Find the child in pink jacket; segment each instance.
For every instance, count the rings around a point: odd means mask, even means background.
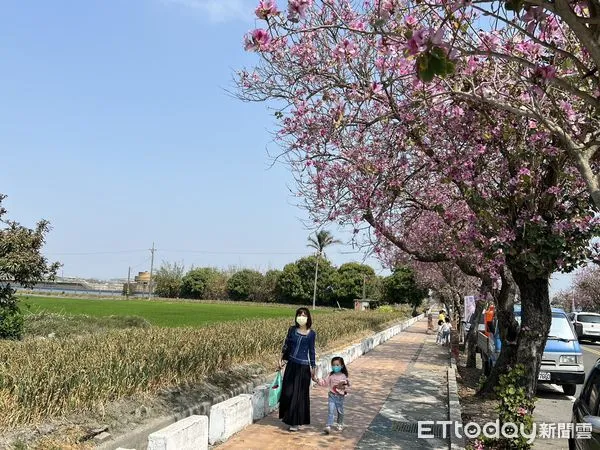
[[[328,395],[328,411],[329,409],[327,424],[324,430],[325,434],[329,434],[333,425],[335,411],[337,411],[337,428],[340,432],[344,427],[343,418],[344,420],[344,399],[350,386],[350,382],[348,378],[348,372],[342,357],[334,357],[331,361],[332,370],[326,378],[319,381],[319,386],[328,386],[329,390]]]

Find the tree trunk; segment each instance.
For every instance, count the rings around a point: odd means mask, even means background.
[[[470,319],[470,324],[469,331],[466,338],[467,344],[467,355],[466,368],[476,368],[476,354],[478,327],[486,303],[485,299],[492,290],[493,282],[489,277],[482,277],[481,280],[482,284],[479,290],[479,298],[476,302],[476,308]]]
[[[471,317],[470,322],[470,326],[469,331],[466,338],[467,344],[467,355],[466,368],[475,368],[476,366],[477,329],[480,319],[481,315],[483,312],[485,304],[485,301],[479,300],[476,303],[476,307],[474,312]]]
[[[516,284],[509,269],[505,267],[502,272],[501,276],[502,280],[502,286],[499,294],[496,300],[496,308],[497,324],[501,340],[501,351],[495,364],[485,382],[479,392],[481,394],[494,394],[494,389],[498,384],[500,376],[508,372],[517,360],[519,326],[514,316],[514,304],[516,293]]]
[[[320,252],[316,257],[315,275],[314,280],[313,302],[313,304],[312,309],[315,310],[316,304],[317,283],[318,277],[318,267]]]
[[[522,383],[526,388],[526,392],[529,398],[533,398],[536,392],[538,375],[542,357],[552,319],[552,315],[549,297],[549,276],[531,279],[526,274],[514,273],[514,278],[519,288],[521,296],[521,330],[518,341],[517,363],[522,364],[525,369],[525,376]]]

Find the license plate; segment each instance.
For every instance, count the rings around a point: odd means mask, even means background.
[[[551,380],[551,376],[550,372],[540,372],[539,371],[538,380],[545,381],[549,381]]]

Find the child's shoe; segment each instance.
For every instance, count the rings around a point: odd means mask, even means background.
[[[344,424],[337,424],[336,427],[338,431],[344,431],[342,430],[346,427],[345,426]]]
[[[330,434],[331,430],[331,427],[330,426],[326,426],[323,431],[324,431],[325,434]]]

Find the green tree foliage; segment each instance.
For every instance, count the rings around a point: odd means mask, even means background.
[[[300,259],[293,263],[286,265],[277,283],[277,289],[278,295],[281,301],[291,303],[308,304],[312,303],[315,268],[317,256],[308,256]],[[319,263],[319,275],[317,283],[317,298],[319,304],[331,304],[333,297],[333,277],[335,273],[335,269],[326,258],[320,256]]]
[[[161,266],[154,276],[153,281],[155,294],[160,297],[171,298],[178,298],[181,293],[183,274],[184,276],[184,268],[183,264],[163,262]]]
[[[387,303],[402,303],[409,304],[416,308],[420,306],[423,300],[427,295],[427,291],[419,287],[415,280],[414,273],[410,267],[401,266],[394,269],[393,274],[383,279],[383,301]]]
[[[227,282],[227,289],[230,299],[235,300],[246,300],[255,301],[259,299],[264,281],[263,275],[257,271],[249,269],[242,269],[231,276]]]
[[[227,298],[227,276],[216,268],[208,267],[202,268],[193,268],[182,278],[181,291],[181,297],[195,299],[223,299]]]
[[[256,300],[263,302],[274,302],[278,301],[277,283],[283,271],[277,270],[268,270],[264,276]]]
[[[36,282],[53,278],[60,265],[57,263],[49,264],[45,257],[40,252],[45,242],[45,238],[50,229],[49,222],[43,220],[37,223],[35,230],[25,227],[16,222],[5,218],[6,211],[1,204],[5,197],[0,193],[0,309],[0,339],[21,339],[23,331],[23,319],[13,285],[20,285],[27,288],[32,288]]]
[[[352,307],[354,300],[363,296],[363,282],[365,286],[366,298],[375,299],[378,293],[377,278],[374,271],[370,266],[354,262],[350,262],[341,265],[332,278],[333,290],[333,294],[336,300],[344,307]]]

